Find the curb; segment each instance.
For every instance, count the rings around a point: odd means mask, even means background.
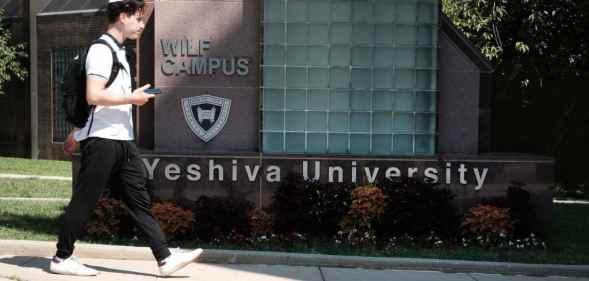
[[[30,175],[12,174],[8,174],[0,173],[0,178],[16,179],[20,179],[41,180],[49,180],[68,181],[72,181],[72,177],[54,176],[50,176]]]
[[[345,256],[258,251],[224,250],[212,250],[206,250],[199,261],[206,263],[284,265],[299,266],[338,267],[376,269],[417,270],[469,273],[489,273],[515,275],[584,277],[589,277],[589,265],[526,264],[520,263],[487,262],[473,261],[412,258],[396,258]],[[94,258],[124,260],[154,260],[149,247],[120,246],[78,243],[76,250],[76,256],[86,258]],[[55,251],[55,242],[19,240],[0,240],[0,255],[33,256],[41,256],[48,257],[53,255]]]

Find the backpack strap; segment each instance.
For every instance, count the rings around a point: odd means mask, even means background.
[[[93,45],[95,44],[99,44],[106,45],[110,50],[112,54],[112,58],[113,62],[111,69],[111,73],[105,86],[105,88],[109,87],[114,81],[118,75],[120,69],[125,69],[121,62],[118,59],[117,55],[115,51],[110,44],[103,39],[98,39],[94,41],[93,41],[88,49]],[[89,135],[93,122],[93,118],[95,107],[95,105],[92,105],[90,111],[91,109],[91,119],[90,124],[87,131],[87,138]]]

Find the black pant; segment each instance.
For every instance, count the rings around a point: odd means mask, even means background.
[[[146,172],[134,143],[130,141],[122,141],[99,138],[90,138],[81,142],[81,167],[77,184],[65,215],[64,223],[59,234],[56,257],[65,259],[72,255],[74,248],[74,243],[81,233],[91,213],[97,205],[101,195],[111,180],[118,181],[119,185],[110,188],[119,188],[115,191],[120,194],[138,228],[147,236],[151,249],[156,260],[161,261],[170,255],[164,234],[151,212],[151,200],[146,185]]]

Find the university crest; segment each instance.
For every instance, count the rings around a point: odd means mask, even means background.
[[[230,110],[231,100],[224,98],[208,95],[202,95],[200,96],[196,96],[184,98],[181,100],[183,112],[187,123],[189,127],[195,135],[205,142],[209,142],[213,138],[223,129],[227,121]]]

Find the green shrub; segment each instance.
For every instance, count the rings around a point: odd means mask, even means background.
[[[224,237],[244,237],[248,236],[250,232],[249,215],[253,208],[253,204],[245,199],[229,197],[210,197],[202,196],[196,202],[193,209],[196,226],[196,234],[199,239],[206,241],[211,241],[215,239],[224,239]]]
[[[110,239],[120,236],[121,226],[121,220],[128,221],[128,212],[125,205],[119,200],[108,198],[101,198],[90,216],[85,228],[87,234],[94,239]]]
[[[168,239],[179,239],[187,237],[187,235],[191,233],[193,229],[194,221],[193,213],[189,210],[182,208],[173,203],[155,203],[152,208],[152,213],[159,223],[162,230]]]

